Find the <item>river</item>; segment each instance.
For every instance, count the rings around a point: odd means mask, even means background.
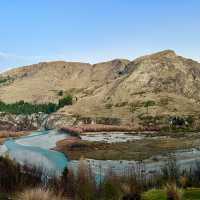
[[[45,173],[48,175],[55,175],[59,176],[67,165],[69,161],[69,159],[62,153],[52,150],[50,150],[56,146],[56,142],[60,140],[64,139],[69,136],[68,135],[64,133],[59,133],[54,130],[50,130],[52,131],[38,131],[34,132],[28,136],[24,136],[14,140],[13,139],[9,139],[1,146],[0,150],[1,154],[8,154],[11,158],[15,160],[21,164],[25,164],[39,168]]]
[[[67,166],[75,171],[78,167],[79,161],[70,160],[62,153],[52,150],[56,146],[56,142],[63,139],[67,138],[69,135],[65,133],[59,133],[55,130],[48,131],[37,131],[33,132],[28,136],[24,136],[14,140],[9,138],[4,144],[0,146],[0,154],[2,155],[9,154],[10,157],[15,160],[21,164],[25,164],[42,168],[43,172],[49,175],[54,175],[58,176],[62,174],[63,169]],[[115,161],[107,160],[93,160],[89,159],[85,161],[91,166],[93,172],[94,172],[97,176],[100,172],[103,177],[107,171],[111,169],[117,174],[121,174],[127,169],[138,165],[138,162],[134,161],[119,160]],[[188,169],[194,166],[197,160],[200,161],[200,151],[196,149],[190,149],[186,150],[179,150],[172,154],[177,160],[177,164],[183,169]],[[151,173],[155,173],[159,171],[164,164],[167,157],[160,156],[158,161],[154,161],[150,159],[143,162],[144,166],[145,166],[143,170],[147,174]]]

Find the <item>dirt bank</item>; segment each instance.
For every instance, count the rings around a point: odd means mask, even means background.
[[[0,131],[0,144],[2,144],[6,139],[11,138],[15,138],[23,136],[30,134],[30,131],[17,131],[19,132],[11,131]]]

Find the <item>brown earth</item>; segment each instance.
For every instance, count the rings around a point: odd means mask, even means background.
[[[11,131],[0,131],[0,144],[3,144],[4,141],[9,138],[17,138],[22,136],[26,136],[26,135],[30,134],[30,131],[17,131],[19,132]]]

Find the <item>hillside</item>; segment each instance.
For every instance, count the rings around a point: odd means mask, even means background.
[[[153,54],[141,57],[131,61],[118,59],[107,62],[92,65],[87,63],[64,62],[64,61],[41,63],[14,69],[6,72],[1,76],[5,77],[9,77],[7,82],[0,83],[0,99],[5,102],[15,102],[21,100],[37,103],[46,102],[57,102],[60,97],[58,94],[60,90],[67,94],[72,94],[75,98],[73,106],[67,106],[59,110],[55,115],[63,114],[61,115],[69,117],[73,116],[81,118],[119,118],[121,123],[126,124],[134,123],[138,124],[144,116],[175,116],[194,116],[198,118],[200,111],[200,65],[198,62],[178,56],[174,51],[167,50]],[[148,108],[144,106],[147,101],[154,102]]]

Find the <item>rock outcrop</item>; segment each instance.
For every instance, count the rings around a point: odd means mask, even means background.
[[[35,130],[41,128],[43,123],[45,122],[48,116],[47,114],[39,113],[40,114],[24,115],[17,115],[2,113],[0,113],[0,132],[1,130],[14,131],[20,131],[31,130]]]

